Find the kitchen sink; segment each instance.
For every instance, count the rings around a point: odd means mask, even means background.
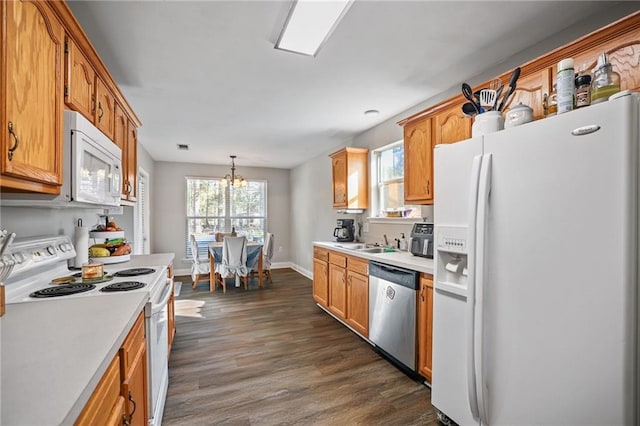
[[[366,248],[365,244],[361,243],[343,243],[341,244],[335,244],[335,247],[337,247],[352,250],[357,250]]]
[[[365,248],[359,249],[356,251],[367,253],[379,253],[392,252],[396,251],[396,250],[392,248],[378,247],[368,247],[370,248]]]

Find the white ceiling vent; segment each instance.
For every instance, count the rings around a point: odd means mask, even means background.
[[[187,151],[189,150],[189,145],[185,144],[177,144],[178,150],[182,150]]]

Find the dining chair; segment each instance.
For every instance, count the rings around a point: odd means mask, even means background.
[[[272,259],[274,250],[274,234],[266,232],[263,249],[263,273],[266,275],[268,282],[272,283],[271,268]],[[251,272],[251,278],[255,277],[255,275],[258,271],[254,269]]]
[[[248,273],[246,264],[247,256],[247,241],[245,236],[239,237],[224,237],[223,241],[222,256],[221,262],[215,265],[215,285],[219,284],[223,287],[223,292],[226,292],[226,278],[239,277],[244,284],[245,289],[248,289]]]
[[[210,278],[210,268],[208,259],[201,259],[199,255],[198,245],[194,234],[190,234],[190,240],[192,259],[192,263],[191,274],[193,282],[192,287],[194,290],[197,286],[198,282],[209,282]]]

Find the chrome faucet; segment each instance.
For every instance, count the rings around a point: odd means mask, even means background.
[[[388,238],[387,238],[386,234],[383,234],[385,245],[385,246],[389,246]]]

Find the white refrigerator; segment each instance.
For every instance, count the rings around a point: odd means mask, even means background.
[[[435,261],[432,402],[442,419],[465,425],[640,425],[639,274],[639,171],[640,97],[635,94],[454,144],[436,146],[434,155],[435,205]]]

